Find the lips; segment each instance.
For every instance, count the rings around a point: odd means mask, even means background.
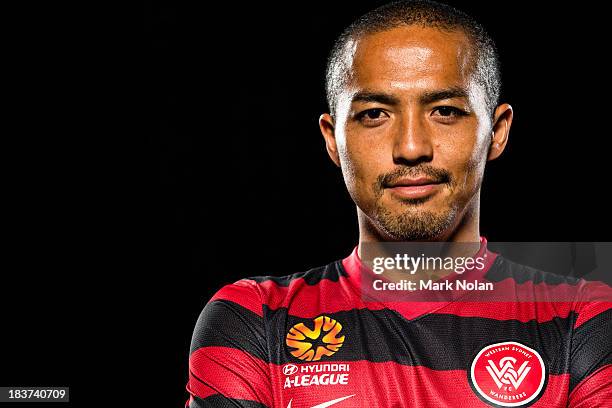
[[[421,199],[432,195],[440,189],[442,184],[440,181],[426,177],[420,177],[418,178],[402,178],[390,183],[387,187],[392,193],[401,198],[408,199]]]
[[[419,186],[431,184],[441,184],[438,180],[426,177],[421,177],[417,178],[402,178],[395,181],[389,184],[390,188],[397,187],[404,187]]]

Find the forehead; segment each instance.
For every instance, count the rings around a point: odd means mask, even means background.
[[[467,86],[471,76],[473,56],[473,49],[467,36],[461,31],[444,31],[434,28],[418,26],[405,26],[377,33],[364,35],[353,42],[349,48],[350,83],[358,88],[372,88],[425,89],[449,86]]]

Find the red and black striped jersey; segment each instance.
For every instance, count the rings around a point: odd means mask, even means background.
[[[195,328],[189,358],[188,407],[264,407],[285,408],[362,407],[517,407],[612,407],[612,320],[610,287],[600,282],[591,282],[547,273],[514,262],[489,250],[483,237],[480,251],[487,261],[481,272],[484,279],[502,286],[505,293],[513,293],[513,301],[486,302],[465,298],[440,302],[397,302],[363,297],[362,282],[372,273],[358,257],[357,248],[346,258],[311,270],[282,277],[254,277],[241,280],[220,289],[202,311]],[[555,291],[573,294],[573,299],[553,300]]]

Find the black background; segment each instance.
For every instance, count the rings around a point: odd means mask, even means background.
[[[80,164],[101,153],[92,135],[106,118],[86,123],[75,132],[62,132],[71,115],[37,86],[23,102],[22,132],[11,133],[7,154],[9,243],[5,249],[14,265],[7,269],[2,307],[5,323],[0,369],[2,385],[70,385],[74,406],[87,406],[103,400],[131,406],[181,406],[186,398],[187,360],[192,328],[202,307],[220,286],[246,276],[290,274],[346,256],[358,241],[355,211],[339,172],[327,157],[316,119],[326,108],[323,86],[324,63],[335,36],[358,15],[383,2],[329,1],[209,4],[147,1],[132,24],[143,37],[130,52],[139,62],[134,81],[144,85],[135,99],[129,99],[136,125],[114,127],[109,154],[100,160],[109,178],[119,156],[128,160],[128,168],[104,190],[83,198],[82,188],[91,184]],[[593,4],[521,1],[508,3],[450,2],[478,18],[493,34],[501,54],[504,85],[502,99],[513,105],[515,114],[508,147],[500,159],[488,165],[482,192],[481,232],[491,241],[607,241],[610,224],[608,217],[609,154],[608,69],[603,59],[608,50],[605,15]],[[46,39],[63,27],[48,24],[33,32],[38,53],[57,58],[57,43]],[[132,83],[104,103],[108,106],[124,103]],[[116,70],[129,69],[123,56],[112,62]],[[40,85],[56,81],[42,75]],[[87,87],[93,76],[75,85]],[[44,67],[56,59],[38,61]]]
[[[356,213],[337,170],[326,155],[317,124],[318,115],[326,110],[323,86],[324,60],[337,33],[355,18],[380,2],[314,2],[279,5],[257,3],[229,6],[230,10],[204,7],[183,8],[167,3],[149,3],[146,8],[147,61],[154,75],[147,90],[150,112],[143,152],[150,162],[146,169],[151,188],[151,205],[147,207],[149,241],[155,249],[146,258],[168,284],[158,294],[170,302],[150,306],[165,311],[154,323],[167,330],[164,345],[154,359],[164,370],[156,382],[163,385],[153,392],[169,404],[180,404],[187,371],[186,354],[193,324],[206,300],[223,284],[252,274],[291,274],[347,255],[357,242]],[[502,100],[511,103],[516,111],[509,144],[502,158],[488,165],[482,193],[481,233],[493,241],[603,241],[608,239],[607,197],[608,172],[607,157],[607,73],[600,57],[607,42],[603,24],[593,6],[565,6],[552,2],[535,7],[535,2],[520,1],[508,3],[452,2],[479,19],[494,36],[502,57],[504,86]]]

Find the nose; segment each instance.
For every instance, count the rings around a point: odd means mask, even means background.
[[[399,122],[397,132],[395,136],[393,152],[393,159],[395,164],[407,164],[414,165],[423,162],[430,162],[433,158],[433,147],[431,137],[421,118],[416,114],[409,113],[403,116]]]

